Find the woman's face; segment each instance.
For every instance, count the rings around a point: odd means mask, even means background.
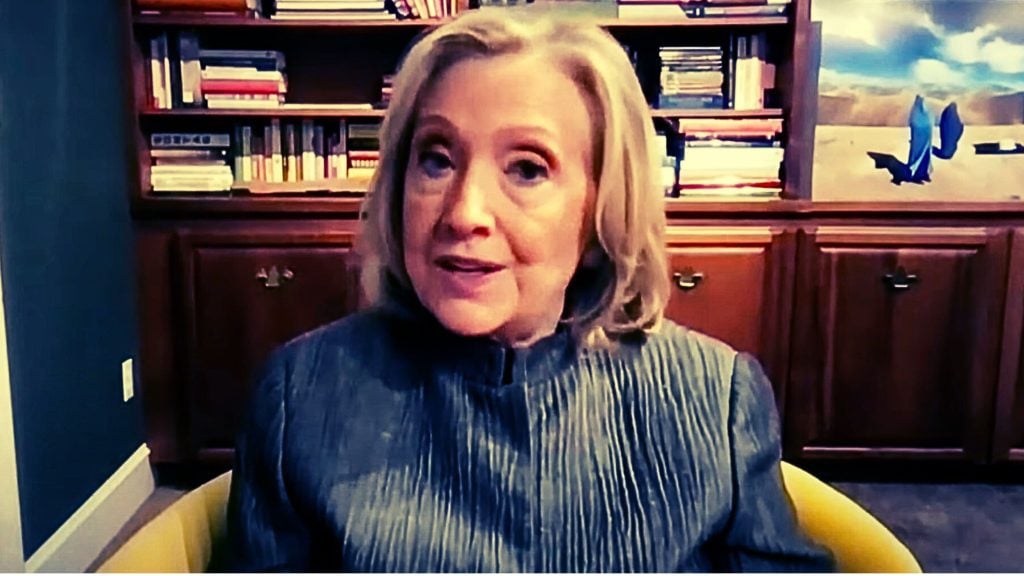
[[[464,61],[447,70],[421,102],[404,183],[403,223],[404,263],[420,301],[449,329],[463,335],[488,335],[508,344],[527,344],[554,331],[562,311],[566,289],[580,259],[584,230],[584,213],[595,187],[591,177],[591,122],[586,104],[574,82],[541,55],[515,55]]]

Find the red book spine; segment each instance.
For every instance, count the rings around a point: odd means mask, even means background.
[[[211,79],[202,79],[201,89],[204,93],[219,94],[276,94],[286,92],[281,83],[274,81],[240,80]]]

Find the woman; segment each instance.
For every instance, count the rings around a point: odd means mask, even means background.
[[[257,385],[246,428],[240,436],[229,508],[230,568],[246,570],[425,571],[535,571],[830,570],[829,555],[802,539],[780,477],[778,424],[770,387],[757,363],[723,344],[661,319],[668,292],[663,208],[654,175],[651,118],[627,57],[611,37],[596,27],[525,18],[505,11],[470,12],[430,33],[410,50],[396,79],[394,97],[382,128],[381,161],[366,208],[364,285],[376,306],[300,337],[274,353]]]

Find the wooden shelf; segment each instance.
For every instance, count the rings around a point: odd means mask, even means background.
[[[292,105],[286,108],[248,109],[229,110],[225,109],[183,108],[166,110],[148,109],[139,112],[142,118],[206,117],[330,117],[381,118],[386,114],[384,109],[360,110],[326,109],[315,106],[304,108],[300,105]],[[784,112],[780,109],[742,110],[718,109],[651,109],[651,116],[658,118],[783,118]]]
[[[218,218],[257,215],[307,215],[311,217],[338,216],[354,217],[358,215],[365,196],[342,194],[299,195],[293,194],[272,195],[224,194],[197,194],[184,194],[148,195],[133,201],[132,213],[139,218],[194,217],[202,218],[211,217]]]
[[[178,13],[169,13],[165,14],[134,14],[133,24],[140,27],[155,27],[170,28],[177,27],[200,28],[319,28],[379,28],[420,29],[438,25],[445,21],[440,19],[384,20],[273,20],[269,18],[257,18],[229,15]]]
[[[665,209],[669,220],[692,218],[740,218],[797,220],[815,218],[836,218],[857,217],[864,218],[941,220],[966,217],[985,219],[1004,219],[1024,216],[1024,202],[821,202],[775,198],[771,199],[734,199],[696,198],[690,199],[666,198]],[[157,219],[170,217],[193,218],[220,218],[288,216],[314,219],[328,217],[354,218],[358,216],[365,196],[354,194],[197,194],[147,195],[133,202],[132,211],[136,218]]]
[[[781,118],[785,115],[782,109],[766,109],[744,110],[720,109],[652,109],[651,112],[652,117],[659,118],[724,118],[729,119],[752,118]]]
[[[611,29],[692,27],[720,27],[724,28],[741,27],[761,27],[784,26],[790,22],[786,16],[768,16],[752,17],[746,16],[744,17],[705,17],[675,20],[646,19],[642,20],[614,19],[603,19],[594,21],[600,26]]]
[[[136,14],[133,18],[134,25],[140,27],[232,28],[304,28],[341,29],[364,28],[422,29],[443,24],[446,19],[376,20],[277,20],[226,15],[180,14],[171,13],[167,14]],[[637,20],[606,18],[592,20],[595,24],[608,29],[641,29],[645,28],[714,27],[728,28],[737,27],[767,27],[788,25],[789,20],[786,16],[745,17],[706,17],[672,20],[647,19]]]
[[[147,109],[140,112],[140,116],[144,118],[208,117],[322,117],[336,118],[341,117],[366,118],[383,118],[385,109],[361,110],[326,109],[318,107],[304,108],[298,105],[285,108],[251,109],[225,109],[185,108],[164,110],[152,109]]]

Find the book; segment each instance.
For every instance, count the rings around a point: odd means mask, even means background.
[[[286,82],[281,81],[226,79],[215,79],[203,78],[201,82],[201,91],[206,94],[284,94],[287,90]]]
[[[279,12],[272,15],[270,19],[277,20],[395,20],[397,16],[385,10],[367,10],[365,11],[354,10],[350,11],[322,11],[314,12],[310,11],[302,12]]]
[[[275,100],[259,99],[215,99],[208,96],[206,100],[207,108],[212,109],[275,109],[279,107],[279,102]]]
[[[271,158],[272,174],[268,181],[275,182],[284,182],[284,161],[282,151],[282,137],[280,119],[273,118],[270,125],[271,151]]]
[[[184,11],[209,12],[246,13],[250,12],[259,13],[261,8],[259,0],[134,0],[135,8],[141,11]]]
[[[259,71],[281,71],[285,69],[285,58],[283,53],[279,51],[261,50],[226,49],[201,49],[199,56],[203,67],[207,68],[212,66],[223,67],[239,67],[254,68]]]
[[[284,110],[306,110],[329,111],[365,111],[374,109],[372,105],[368,103],[285,103],[280,107]]]
[[[178,66],[180,71],[182,104],[187,107],[198,107],[202,105],[203,99],[201,68],[199,57],[199,42],[195,33],[184,31],[179,33],[178,40]]]
[[[314,137],[314,125],[312,119],[303,119],[301,125],[301,179],[304,181],[317,179],[315,176],[315,160]]]
[[[164,73],[163,61],[166,50],[166,34],[162,34],[150,39],[150,52],[149,65],[151,93],[151,104],[154,109],[170,109],[170,103],[165,96],[165,84],[167,80]]]
[[[222,149],[190,149],[168,148],[161,148],[157,149],[151,149],[149,152],[151,159],[186,159],[209,160],[224,160],[226,156],[226,151]]]
[[[324,128],[320,125],[314,126],[314,134],[313,143],[315,158],[314,163],[315,179],[325,179],[326,171],[325,142],[324,141]]]
[[[286,81],[286,76],[281,70],[260,70],[256,67],[236,66],[207,66],[201,70],[201,77],[205,80],[244,80],[267,81],[282,83]]]
[[[282,142],[282,153],[285,169],[284,181],[288,182],[294,182],[299,181],[300,177],[298,158],[299,158],[295,128],[294,124],[289,123],[284,126],[284,136]]]
[[[230,147],[230,138],[228,134],[224,133],[153,133],[150,137],[150,146],[156,148],[226,148]]]

